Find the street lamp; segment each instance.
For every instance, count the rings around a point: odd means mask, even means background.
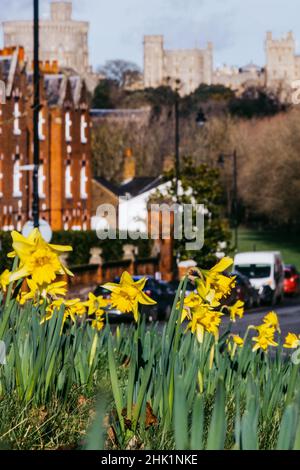
[[[219,165],[224,165],[226,158],[232,158],[233,164],[233,189],[232,212],[232,216],[234,231],[234,247],[237,252],[238,246],[238,197],[237,176],[238,178],[237,171],[237,154],[236,150],[231,154],[220,154],[218,160]]]
[[[197,114],[196,120],[196,124],[201,128],[203,128],[205,125],[207,121],[207,119],[202,109],[203,108],[200,108]]]
[[[176,198],[178,203],[179,196],[179,192],[180,170],[180,148],[179,150],[180,143],[179,120],[179,93],[181,85],[181,81],[178,79],[175,80],[175,103],[174,107],[175,111],[175,161],[176,183]]]
[[[40,91],[39,87],[40,83],[39,58],[39,0],[33,0],[34,17],[33,32],[34,54],[34,64],[33,81],[34,91],[33,114],[33,189],[33,196],[32,209],[33,223],[35,228],[39,228],[39,195],[38,186],[39,164],[39,138],[38,125],[40,106]]]

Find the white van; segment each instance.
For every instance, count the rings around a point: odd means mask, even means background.
[[[280,252],[267,252],[248,252],[236,254],[234,260],[234,269],[244,275],[250,280],[251,284],[259,293],[261,300],[265,303],[274,305],[282,300],[283,296],[284,276],[284,266],[281,254]]]

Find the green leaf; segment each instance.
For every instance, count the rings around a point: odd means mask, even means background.
[[[223,380],[219,379],[217,387],[215,403],[213,411],[212,418],[210,423],[207,444],[207,450],[223,450],[225,441],[226,431],[225,401],[225,389]]]
[[[203,450],[204,446],[203,439],[204,417],[204,401],[202,395],[198,394],[196,397],[194,404],[192,417],[191,440],[191,450]]]
[[[184,388],[183,377],[177,377],[175,386],[174,409],[174,426],[175,438],[176,450],[189,450],[188,429],[188,412],[186,404],[186,397]]]

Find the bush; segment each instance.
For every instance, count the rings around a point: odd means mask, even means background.
[[[68,263],[71,266],[85,265],[89,263],[90,257],[90,249],[97,246],[103,250],[102,256],[105,261],[119,260],[122,259],[123,253],[123,246],[126,244],[132,244],[138,248],[138,256],[141,258],[146,258],[151,256],[151,240],[114,240],[113,244],[110,240],[99,240],[95,231],[55,231],[51,243],[56,244],[70,245],[73,247],[73,251],[69,254]],[[7,268],[10,269],[12,264],[11,260],[6,256],[11,250],[11,236],[10,232],[2,232],[0,234],[0,272]]]

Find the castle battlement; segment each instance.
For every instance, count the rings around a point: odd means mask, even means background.
[[[198,48],[188,49],[164,49],[164,37],[161,35],[150,35],[144,37],[144,84],[145,88],[158,87],[167,83],[176,83],[181,82],[180,93],[184,95],[192,93],[201,83],[211,84],[213,79],[213,46],[211,42],[207,44],[207,48],[202,49]]]
[[[72,19],[72,1],[52,1],[50,5],[50,11],[51,13],[49,18],[40,20],[40,58],[43,63],[58,61],[60,67],[72,69],[81,75],[87,77],[91,72],[91,68],[89,62],[88,39],[89,23],[84,21],[76,21]],[[4,46],[9,48],[19,44],[25,47],[25,59],[28,64],[31,64],[33,60],[33,24],[31,20],[23,20],[21,21],[7,21],[3,22],[4,41]]]

